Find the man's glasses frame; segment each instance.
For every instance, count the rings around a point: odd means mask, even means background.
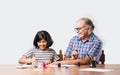
[[[83,27],[74,28],[75,31],[79,31],[86,27],[87,26],[81,26]]]

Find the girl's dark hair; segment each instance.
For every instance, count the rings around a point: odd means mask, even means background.
[[[53,43],[53,41],[50,35],[47,31],[43,30],[39,31],[38,31],[34,39],[33,44],[37,49],[38,47],[37,41],[38,42],[43,39],[47,41],[47,45],[46,48],[49,48]]]

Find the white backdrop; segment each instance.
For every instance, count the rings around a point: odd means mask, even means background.
[[[75,31],[74,30],[75,21],[82,17],[86,17],[91,18],[94,23],[96,28],[95,27],[94,33],[96,34],[102,39],[103,43],[103,48],[105,51],[106,58],[105,63],[108,64],[120,64],[120,60],[116,57],[120,57],[119,50],[120,50],[119,46],[120,40],[120,24],[119,20],[120,16],[120,9],[119,0],[69,0],[42,0],[44,1],[36,0],[0,0],[0,64],[18,64],[18,59],[28,50],[33,47],[33,39],[37,31],[42,30],[47,30],[51,35],[54,41],[52,48],[56,49],[57,54],[61,48],[62,49],[64,54],[68,44],[68,43],[72,36],[76,35]]]

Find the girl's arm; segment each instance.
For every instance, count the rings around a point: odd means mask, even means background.
[[[19,60],[20,65],[21,64],[25,64],[29,63],[34,62],[36,61],[36,57],[28,58],[26,56],[22,56]]]

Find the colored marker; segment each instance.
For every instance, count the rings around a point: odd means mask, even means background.
[[[42,65],[43,68],[47,68],[46,63],[44,61]]]
[[[61,67],[61,63],[58,63],[58,67]]]
[[[81,65],[79,61],[77,65],[78,66],[80,66]]]

